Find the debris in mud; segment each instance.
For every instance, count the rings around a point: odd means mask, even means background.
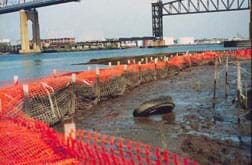
[[[157,114],[164,114],[170,112],[174,109],[175,105],[171,97],[169,96],[161,96],[161,97],[147,101],[142,104],[136,109],[135,109],[133,113],[134,117],[143,116],[147,116]]]
[[[229,140],[222,141],[220,140],[215,140],[211,139],[206,136],[205,136],[183,135],[183,139],[184,138],[182,147],[181,147],[184,152],[190,153],[191,157],[196,160],[201,164],[214,164],[216,165],[221,164],[232,165],[243,164],[243,165],[247,164],[251,164],[250,155],[249,150],[247,153],[241,152],[242,148],[240,147],[238,143],[235,143]]]

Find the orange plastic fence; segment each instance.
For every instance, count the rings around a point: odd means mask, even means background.
[[[180,158],[178,154],[152,147],[152,146],[128,140],[100,134],[83,130],[77,131],[76,135],[76,139],[68,138],[67,143],[62,134],[58,133],[42,122],[31,118],[23,113],[24,95],[22,83],[18,82],[11,87],[0,90],[0,164],[158,164],[172,164],[176,165],[181,164],[186,165],[191,164],[195,165],[198,163],[186,158]],[[172,57],[167,61],[162,61],[156,63],[152,61],[146,64],[131,64],[126,68],[122,65],[109,68],[101,69],[98,72],[93,70],[76,73],[76,83],[80,84],[84,83],[92,86],[95,82],[98,73],[101,81],[105,81],[114,77],[120,76],[127,70],[127,72],[139,72],[141,66],[141,71],[159,69],[172,66],[179,67],[193,63],[200,63],[205,61],[212,60],[217,57],[228,56],[239,59],[251,59],[251,49],[245,49],[243,50],[221,52],[209,52],[190,54],[183,56],[178,56]],[[64,73],[40,79],[34,82],[28,83],[30,97],[36,95],[46,94],[43,88],[47,88],[56,91],[66,87],[72,83],[72,73]]]

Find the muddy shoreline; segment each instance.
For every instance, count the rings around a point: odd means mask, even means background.
[[[121,96],[112,98],[94,105],[87,101],[78,98],[77,110],[74,119],[78,129],[85,129],[138,141],[165,148],[180,155],[189,157],[197,161],[201,164],[232,164],[236,165],[251,164],[251,122],[244,117],[250,111],[240,109],[241,125],[237,123],[237,108],[233,101],[236,94],[236,65],[230,65],[229,78],[229,95],[226,100],[224,96],[224,65],[219,66],[219,78],[217,82],[217,100],[216,109],[212,108],[213,83],[214,67],[210,65],[188,68],[182,71],[176,76],[147,83],[127,92]],[[142,102],[164,95],[171,95],[176,105],[174,112],[164,115],[157,115],[149,117],[142,117],[134,118],[132,114],[134,109],[139,106]],[[251,61],[242,61],[241,66],[251,73]],[[247,83],[252,84],[249,76],[243,75],[243,79],[247,81]],[[63,131],[60,124],[53,128]]]

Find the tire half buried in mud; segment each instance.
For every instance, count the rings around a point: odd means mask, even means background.
[[[170,112],[174,109],[175,105],[171,97],[169,96],[164,96],[151,100],[147,101],[142,104],[136,109],[134,110],[133,115],[134,117],[147,116],[159,114],[169,113]]]

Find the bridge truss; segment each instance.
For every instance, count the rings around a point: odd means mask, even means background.
[[[208,13],[215,12],[237,11],[242,10],[249,10],[249,9],[251,5],[251,0],[176,0],[168,2],[163,3],[161,0],[156,1],[158,2],[152,3],[152,20],[153,36],[157,38],[158,39],[162,39],[163,37],[163,16],[181,15],[188,14]]]

